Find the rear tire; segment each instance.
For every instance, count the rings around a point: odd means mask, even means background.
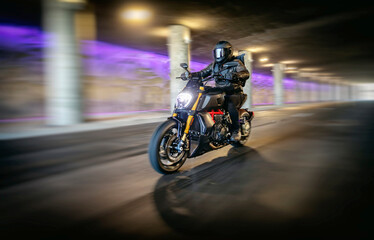
[[[251,125],[250,116],[248,112],[244,111],[242,113],[241,111],[239,118],[241,122],[240,127],[241,136],[241,140],[236,142],[231,143],[231,145],[235,147],[239,147],[244,146],[247,141],[249,138],[251,131]]]
[[[151,165],[156,171],[162,174],[170,174],[176,172],[184,163],[187,157],[188,153],[189,152],[183,151],[179,154],[174,148],[175,144],[180,140],[177,136],[177,131],[178,127],[176,122],[172,120],[168,120],[159,126],[155,131],[150,141],[149,146],[148,152]]]

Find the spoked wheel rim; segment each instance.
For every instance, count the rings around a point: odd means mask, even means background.
[[[165,170],[170,171],[174,171],[174,170],[179,168],[183,163],[185,158],[186,158],[186,151],[184,150],[178,152],[177,148],[176,148],[180,140],[177,136],[177,129],[173,126],[165,133],[161,140],[159,148],[159,162]]]

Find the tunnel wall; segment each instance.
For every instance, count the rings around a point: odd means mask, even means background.
[[[141,111],[167,110],[169,106],[169,60],[167,56],[114,45],[97,41],[81,41],[81,47],[83,75],[84,110],[86,117],[103,117]],[[49,37],[36,28],[5,25],[0,26],[0,119],[36,117],[44,116],[44,104],[43,55],[44,39]],[[252,101],[254,105],[268,105],[273,104],[273,76],[253,73],[252,77],[253,91]],[[283,83],[285,90],[285,103],[291,103],[317,100],[317,98],[297,99],[295,80],[285,79]],[[310,92],[317,88],[315,83],[301,82],[301,91]],[[197,71],[205,67],[209,63],[203,63],[191,61],[191,71]],[[309,94],[301,94],[305,97]]]

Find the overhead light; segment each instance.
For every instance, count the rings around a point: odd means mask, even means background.
[[[160,37],[167,37],[169,33],[169,32],[168,28],[164,27],[160,27],[152,29],[148,32],[148,33],[153,36]]]
[[[260,58],[259,61],[262,62],[267,62],[269,59],[266,57],[262,57],[264,58]]]
[[[59,0],[60,2],[75,3],[86,3],[86,0]]]
[[[271,63],[267,64],[264,64],[261,66],[266,67],[273,67],[275,65]]]
[[[319,76],[332,76],[335,74],[331,73],[325,73],[320,72],[316,73],[312,73]]]
[[[125,20],[133,22],[144,22],[150,19],[151,15],[151,12],[148,10],[144,8],[129,8],[122,13],[122,16]]]
[[[294,67],[286,67],[285,70],[296,70],[298,68]]]
[[[311,72],[312,71],[320,71],[321,69],[322,68],[311,67],[309,68],[302,68],[299,70]]]
[[[285,61],[280,61],[280,63],[287,64],[293,64],[301,62],[297,60],[283,60]]]
[[[183,38],[185,43],[188,44],[192,41],[191,40],[190,31],[185,31],[184,34]]]
[[[247,49],[249,51],[253,53],[263,52],[268,50],[269,49],[264,47],[258,46],[254,46],[256,47],[251,47]]]
[[[211,20],[207,19],[208,18],[203,18],[199,16],[200,17],[184,17],[176,21],[180,24],[188,27],[192,29],[203,29],[208,28],[211,24]]]

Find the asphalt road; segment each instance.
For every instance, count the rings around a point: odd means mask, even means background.
[[[299,107],[257,112],[253,124],[252,135],[245,147],[238,148],[226,147],[187,161],[179,173],[163,176],[155,172],[148,163],[147,146],[151,135],[157,124],[149,124],[98,131],[0,142],[1,157],[0,166],[0,239],[127,239],[131,238],[144,239],[226,239],[253,238],[322,239],[342,237],[350,237],[356,239],[373,239],[374,189],[374,102],[325,105],[315,107]]]

